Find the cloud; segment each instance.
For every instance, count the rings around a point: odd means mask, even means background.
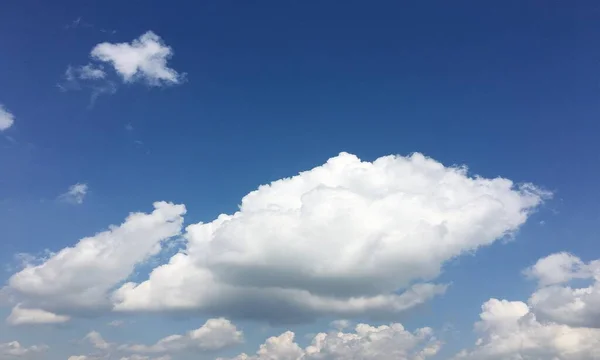
[[[367,324],[358,324],[353,332],[346,333],[340,332],[320,333],[315,336],[310,346],[303,349],[294,341],[295,335],[292,331],[287,331],[280,335],[269,338],[259,349],[256,354],[251,356],[244,353],[237,356],[232,360],[298,360],[302,359],[337,360],[356,359],[367,360],[384,359],[413,360],[423,360],[437,354],[442,344],[435,337],[431,328],[421,328],[412,333],[408,331],[399,323],[375,327]]]
[[[116,30],[101,28],[96,27],[95,25],[87,22],[82,19],[82,17],[78,17],[70,23],[64,26],[65,30],[75,29],[80,28],[84,28],[97,29],[99,32],[112,35],[116,34]]]
[[[136,344],[119,346],[120,350],[128,351],[138,353],[170,353],[179,352],[187,350],[214,351],[237,345],[243,342],[243,333],[237,329],[235,325],[228,320],[223,318],[208,319],[203,326],[184,335],[171,335],[164,338],[152,345],[148,345]]]
[[[534,274],[539,280],[540,284],[549,286],[542,286],[532,294],[528,301],[529,305],[538,316],[545,319],[572,326],[582,326],[600,328],[600,259],[586,263],[571,254],[560,253],[551,255],[538,261],[527,273]],[[575,288],[565,284],[574,279],[583,279],[591,281],[591,286]]]
[[[18,303],[12,310],[7,319],[7,323],[14,325],[48,324],[55,324],[64,323],[70,320],[70,316],[60,315],[45,310],[32,308],[24,308]]]
[[[515,232],[548,194],[529,184],[515,186],[509,179],[469,177],[465,168],[447,167],[418,153],[408,157],[388,156],[366,163],[352,154],[342,153],[321,166],[260,187],[243,198],[238,213],[221,216],[211,222],[187,226],[186,250],[173,256],[168,263],[154,269],[146,281],[126,283],[112,295],[116,311],[200,310],[230,317],[252,317],[273,322],[301,322],[323,315],[350,317],[363,315],[386,316],[406,310],[444,292],[447,285],[428,283],[437,278],[446,262],[458,256],[475,251]]]
[[[17,341],[13,341],[6,343],[0,343],[0,358],[5,358],[5,357],[10,359],[16,357],[18,358],[46,351],[48,347],[44,345],[34,345],[30,347],[24,347]]]
[[[116,358],[111,357],[110,354],[103,354],[99,355],[95,354],[90,354],[92,355],[74,355],[70,356],[67,360],[111,360]],[[140,359],[143,360],[145,359]]]
[[[102,66],[98,66],[93,64],[88,64],[84,66],[82,66],[78,69],[79,73],[79,78],[82,79],[102,79],[106,77],[106,73],[104,71]]]
[[[71,91],[78,91],[86,89],[91,92],[89,106],[92,107],[95,103],[98,97],[105,94],[111,95],[117,92],[117,86],[114,82],[107,79],[107,74],[101,65],[91,64],[76,67],[68,66],[64,76],[65,78],[64,82],[57,84],[57,86],[62,92]]]
[[[476,324],[476,329],[481,333],[482,337],[478,339],[475,348],[471,350],[464,350],[455,357],[455,359],[499,360],[512,359],[545,360],[549,359],[564,360],[588,360],[600,358],[600,330],[591,328],[571,327],[567,325],[550,322],[540,322],[524,302],[491,299],[482,306],[481,321]]]
[[[0,131],[2,131],[6,130],[11,127],[14,123],[14,115],[10,112],[1,104],[0,105]]]
[[[59,198],[64,201],[74,204],[82,204],[86,195],[88,191],[88,185],[84,183],[76,183],[78,184],[71,185],[66,193],[60,195]]]
[[[125,321],[121,320],[114,320],[110,322],[106,325],[113,327],[120,327],[124,325]]]
[[[104,350],[109,349],[111,345],[103,339],[103,338],[100,333],[99,333],[95,331],[91,331],[85,336],[84,340],[86,340],[90,342],[96,349]]]
[[[336,320],[331,322],[329,326],[340,331],[345,330],[343,329],[349,328],[352,324],[352,322],[348,320],[344,319],[339,319],[341,320]]]
[[[92,355],[74,355],[70,356],[67,360],[111,360],[116,358],[111,357],[110,354],[103,354],[99,355],[95,354],[90,354]],[[145,360],[143,359],[142,359],[140,360]]]
[[[582,261],[577,257],[568,253],[562,252],[548,256],[537,261],[535,265],[525,270],[524,274],[530,278],[536,279],[540,287],[564,283],[576,278],[584,279],[590,277],[591,274]]]
[[[88,65],[74,67],[70,65],[67,68],[65,72],[65,78],[68,83],[73,85],[78,86],[78,80],[93,80],[104,79],[107,75],[102,66],[89,63]]]
[[[168,84],[180,84],[183,80],[185,76],[172,69],[167,66],[167,61],[173,54],[172,49],[164,43],[160,37],[150,30],[130,43],[118,43],[114,44],[106,42],[96,45],[91,52],[91,57],[96,60],[108,63],[112,65],[117,73],[122,77],[123,81],[128,83],[140,80],[152,86],[160,86]]]
[[[186,208],[182,205],[177,205],[165,202],[156,202],[152,213],[131,213],[120,226],[112,226],[107,230],[82,239],[75,246],[65,248],[37,265],[29,265],[9,279],[9,288],[26,301],[46,310],[62,310],[70,313],[80,309],[90,310],[109,309],[109,304],[107,296],[108,291],[125,279],[132,273],[136,265],[141,263],[150,257],[160,252],[162,242],[180,233]]]
[[[93,25],[84,21],[83,21],[82,17],[78,17],[78,18],[74,20],[69,24],[65,25],[65,29],[73,29],[82,27],[86,28],[90,28],[94,26]]]
[[[66,70],[64,76],[65,81],[57,85],[59,89],[63,91],[74,90],[81,90],[89,84],[95,83],[94,80],[102,80],[106,78],[106,73],[101,66],[97,66],[93,64],[88,64],[84,66],[73,66],[69,65]]]
[[[89,107],[93,107],[98,97],[105,94],[111,95],[117,92],[117,84],[109,79],[109,75],[101,63],[108,63],[125,83],[130,83],[141,80],[151,86],[173,85],[182,83],[185,79],[185,74],[181,74],[167,66],[167,62],[173,55],[172,49],[164,43],[160,37],[150,30],[130,43],[118,43],[114,44],[106,42],[95,45],[90,54],[93,62],[80,66],[68,66],[64,76],[64,80],[56,85],[62,92],[71,91],[89,90],[91,94]],[[76,27],[82,20],[78,19],[73,23]],[[102,29],[100,31],[114,34],[115,32]]]
[[[93,107],[98,97],[105,94],[110,95],[114,94],[117,90],[117,86],[112,82],[108,81],[103,83],[95,85],[90,85],[91,92],[89,108]]]
[[[134,355],[121,357],[120,360],[170,360],[172,359],[170,355],[165,355],[157,357],[151,357],[143,355],[135,354]]]

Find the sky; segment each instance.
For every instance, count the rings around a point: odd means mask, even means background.
[[[387,360],[477,359],[580,360],[600,359],[600,250],[597,228],[600,218],[600,143],[597,139],[600,110],[600,4],[594,1],[406,1],[156,1],[7,0],[0,6],[0,359],[131,360]]]

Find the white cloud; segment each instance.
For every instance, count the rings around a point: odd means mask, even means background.
[[[295,334],[289,330],[280,335],[268,338],[265,343],[261,345],[255,356],[250,356],[244,353],[239,355],[231,360],[252,360],[256,359],[275,360],[300,360],[304,355],[304,350],[296,343],[294,341]],[[225,360],[220,358],[217,360]]]
[[[63,249],[38,265],[29,265],[9,278],[9,288],[27,301],[47,310],[60,310],[72,312],[80,309],[95,310],[109,307],[107,296],[108,291],[125,279],[133,272],[135,266],[159,252],[163,241],[180,234],[186,207],[165,202],[155,202],[153,213],[131,213],[120,226],[112,226],[107,230],[82,239],[74,246]]]
[[[149,31],[144,34],[130,43],[118,43],[114,44],[105,42],[95,46],[91,52],[91,57],[97,60],[110,63],[125,82],[132,82],[138,80],[142,80],[153,86],[160,86],[166,84],[177,84],[183,81],[183,76],[167,66],[167,62],[173,53],[171,48],[165,44],[160,37],[151,31]]]
[[[345,329],[350,327],[352,324],[352,322],[348,320],[344,319],[339,319],[341,320],[336,320],[331,322],[330,325],[331,328],[336,329],[339,331],[341,331]]]
[[[482,334],[473,350],[464,350],[455,357],[456,359],[491,360],[523,359],[532,360],[591,360],[600,358],[600,329],[574,327],[550,322],[546,323],[538,321],[535,314],[531,313],[529,307],[524,302],[511,302],[504,300],[491,299],[482,306],[481,321],[476,324],[476,328]]]
[[[108,354],[104,354],[96,355],[98,354],[86,355],[74,355],[70,356],[67,360],[108,360],[115,359],[109,355],[111,354],[106,353]]]
[[[546,319],[573,326],[583,326],[600,328],[600,259],[586,263],[574,256],[560,253],[551,255],[538,261],[527,273],[534,274],[542,285],[548,284],[548,286],[541,286],[529,299],[529,305],[540,318]],[[589,286],[576,288],[564,284],[574,279],[586,279],[592,282]]]
[[[223,318],[208,319],[203,326],[184,335],[177,334],[168,336],[151,345],[136,344],[130,345],[124,345],[118,348],[122,350],[139,353],[168,353],[179,352],[185,350],[190,350],[213,351],[218,350],[242,343],[243,341],[243,333],[237,329],[235,325],[228,320]]]
[[[6,321],[12,325],[41,324],[55,324],[64,323],[70,320],[70,316],[60,315],[45,310],[32,308],[24,308],[18,303],[12,310]]]
[[[88,64],[84,66],[82,66],[78,69],[79,71],[79,77],[82,79],[102,79],[106,77],[106,73],[104,71],[102,66],[100,66],[92,64]]]
[[[548,256],[537,261],[536,264],[524,271],[525,275],[538,281],[539,286],[545,286],[565,283],[577,278],[588,278],[591,274],[582,261],[577,257],[568,253],[562,252]]]
[[[114,320],[110,322],[106,325],[113,327],[119,327],[123,326],[125,322],[122,320]]]
[[[91,331],[85,336],[84,340],[86,340],[90,342],[96,349],[104,350],[109,349],[111,345],[107,342],[105,341],[101,335],[101,334],[96,331]]]
[[[125,283],[113,296],[116,311],[198,309],[234,317],[248,316],[275,321],[304,321],[323,314],[344,316],[387,314],[403,311],[445,291],[446,285],[422,284],[436,278],[448,260],[491,244],[500,238],[511,235],[519,228],[547,194],[530,185],[515,186],[509,179],[469,177],[465,168],[450,168],[417,153],[409,157],[393,156],[382,157],[371,163],[361,161],[354,155],[343,153],[321,166],[258,188],[243,198],[239,211],[232,215],[222,215],[212,222],[187,226],[187,250],[172,257],[169,263],[155,268],[145,282]]]
[[[255,355],[240,354],[233,359],[238,360],[298,360],[302,359],[337,360],[355,359],[368,360],[390,359],[407,360],[422,360],[437,354],[442,344],[435,337],[432,330],[428,328],[417,329],[414,333],[409,332],[399,323],[376,327],[365,324],[357,325],[354,332],[346,333],[340,332],[320,333],[315,336],[310,346],[303,349],[294,341],[295,334],[289,330],[281,335],[269,338],[259,349]]]
[[[10,359],[16,357],[18,358],[46,351],[48,347],[44,345],[34,345],[29,347],[25,347],[21,345],[18,341],[13,341],[6,343],[0,343],[0,358],[6,358]]]
[[[129,356],[121,357],[120,360],[170,360],[172,359],[170,355],[165,355],[157,357],[151,357],[143,355],[137,354],[136,354]]]
[[[111,80],[104,67],[100,62],[109,63],[125,83],[130,83],[136,81],[143,81],[152,86],[159,86],[171,84],[178,84],[184,81],[186,74],[180,74],[167,66],[167,62],[173,55],[172,49],[163,43],[162,39],[153,32],[149,31],[130,43],[119,43],[113,44],[106,42],[98,44],[92,49],[90,56],[94,62],[79,66],[68,66],[62,82],[56,85],[63,92],[74,90],[89,90],[91,94],[89,107],[93,107],[98,97],[105,94],[113,95],[117,90],[117,84]]]
[[[6,130],[11,127],[14,123],[14,115],[1,104],[0,105],[0,131],[2,131]]]
[[[64,201],[75,204],[82,204],[86,195],[88,191],[88,185],[84,183],[76,183],[78,184],[71,185],[66,193],[60,195],[59,198]]]
[[[89,64],[81,66],[71,66],[70,64],[65,72],[65,77],[67,84],[71,84],[74,88],[79,86],[78,80],[98,80],[106,78],[106,73],[101,65],[89,63]]]

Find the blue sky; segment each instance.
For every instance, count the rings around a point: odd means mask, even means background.
[[[599,6],[594,2],[510,1],[494,4],[478,2],[363,2],[237,1],[168,3],[159,1],[48,2],[7,1],[0,5],[0,260],[2,268],[0,359],[200,359],[231,358],[245,352],[253,359],[366,359],[505,359],[517,355],[534,359],[588,360],[600,358],[600,273],[596,228],[600,217],[598,117],[600,88]],[[579,341],[569,348],[554,332],[558,326]],[[149,346],[172,334],[189,334],[164,346]],[[306,348],[319,332],[327,334],[318,350]],[[341,318],[351,324],[337,334],[330,323]],[[280,335],[265,348],[268,354],[254,355],[267,338]],[[510,337],[528,333],[527,346]],[[359,323],[390,328],[353,328]],[[296,345],[284,335],[294,332]]]

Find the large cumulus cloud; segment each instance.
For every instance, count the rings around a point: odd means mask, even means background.
[[[10,279],[9,288],[19,294],[23,304],[62,315],[67,310],[97,308],[125,311],[197,311],[236,318],[249,317],[276,322],[306,321],[321,315],[348,317],[360,315],[381,316],[401,312],[444,292],[448,285],[433,283],[448,260],[490,244],[517,231],[547,194],[530,184],[516,185],[508,179],[471,177],[465,167],[449,167],[417,153],[410,156],[386,156],[369,163],[347,153],[341,153],[324,164],[294,176],[263,185],[243,198],[239,210],[233,214],[222,214],[212,221],[188,226],[184,235],[186,246],[166,263],[153,269],[145,281],[124,283],[138,263],[159,252],[161,242],[180,233],[186,207],[163,202],[155,204],[156,210],[150,214],[134,213],[120,226],[86,239],[53,255],[40,264],[28,266]]]
[[[409,156],[386,156],[371,162],[362,161],[354,155],[341,153],[323,165],[290,178],[282,179],[260,187],[243,198],[239,211],[231,215],[221,215],[213,221],[187,226],[187,250],[174,256],[169,263],[154,269],[145,282],[124,284],[114,295],[115,308],[120,311],[201,309],[233,316],[251,316],[276,320],[307,318],[324,313],[348,316],[402,311],[444,291],[445,285],[428,283],[436,278],[447,260],[491,243],[516,231],[546,194],[531,185],[515,186],[509,179],[469,177],[465,168],[445,166],[420,154]]]

